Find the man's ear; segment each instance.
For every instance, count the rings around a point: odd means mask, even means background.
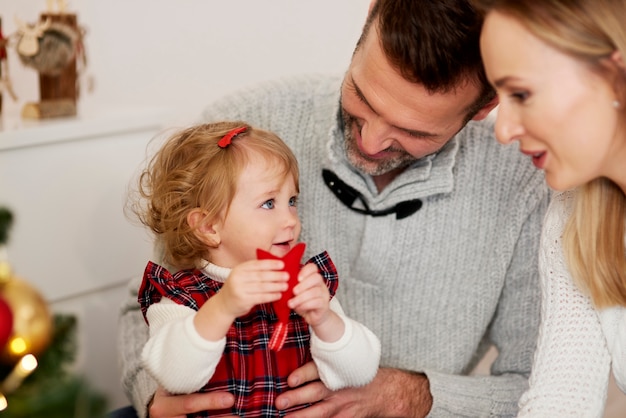
[[[368,8],[368,15],[370,14],[377,0],[371,0],[369,5]]]
[[[219,225],[212,219],[210,219],[208,213],[198,208],[191,211],[187,216],[187,222],[200,240],[201,240],[209,246],[214,248],[220,245],[221,239],[219,233]]]
[[[497,94],[493,99],[492,99],[477,112],[472,118],[472,120],[479,121],[485,119],[490,113],[498,104],[499,103]]]

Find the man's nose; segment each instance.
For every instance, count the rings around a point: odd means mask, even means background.
[[[366,121],[363,125],[361,132],[362,143],[361,147],[364,152],[369,155],[374,155],[390,147],[393,142],[391,126],[380,117],[377,116]]]

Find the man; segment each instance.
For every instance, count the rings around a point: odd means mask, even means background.
[[[478,44],[481,19],[465,0],[380,0],[373,6],[345,77],[308,76],[274,82],[227,97],[206,109],[204,120],[240,119],[277,133],[291,146],[299,159],[301,175],[300,215],[303,221],[302,238],[311,254],[327,249],[336,261],[340,279],[338,295],[346,314],[367,325],[382,342],[381,369],[371,385],[331,393],[318,381],[314,364],[305,365],[289,377],[293,388],[276,399],[278,407],[321,401],[288,417],[441,416],[515,415],[518,398],[527,386],[539,317],[539,294],[535,253],[548,196],[542,175],[517,151],[495,143],[492,124],[484,120],[497,103],[484,77]],[[137,406],[145,406],[156,389],[136,360],[145,341],[145,326],[135,303],[131,303],[122,318],[122,354],[125,365],[124,381]],[[233,400],[226,394],[170,396],[158,391],[149,413],[154,417],[220,407]],[[499,350],[490,376],[467,376],[491,343]]]

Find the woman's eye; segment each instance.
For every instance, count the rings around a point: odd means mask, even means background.
[[[529,93],[525,91],[518,91],[516,92],[512,92],[510,95],[515,101],[522,102],[526,100],[529,96]]]
[[[273,209],[275,205],[274,200],[275,199],[270,199],[262,204],[261,207],[267,209]]]
[[[294,196],[290,198],[289,202],[289,206],[297,206],[298,200],[297,196]]]

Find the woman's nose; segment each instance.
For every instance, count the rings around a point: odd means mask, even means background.
[[[522,125],[519,120],[519,118],[515,111],[509,106],[504,105],[501,103],[498,107],[496,116],[495,129],[496,139],[502,144],[508,144],[520,138],[524,130]]]

